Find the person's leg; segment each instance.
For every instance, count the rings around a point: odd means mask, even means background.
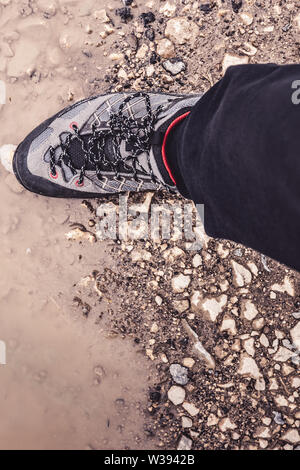
[[[192,110],[189,116],[176,127],[168,143],[167,152],[173,175],[182,194],[197,203],[203,203],[205,207],[205,228],[209,236],[233,240],[255,249],[295,269],[300,270],[300,107],[293,103],[292,94],[296,91],[292,87],[293,82],[300,79],[300,65],[277,66],[272,64],[264,65],[244,65],[229,68],[223,79],[207,92]]]
[[[233,240],[242,243],[293,267],[300,270],[300,255],[297,250],[300,228],[299,207],[300,197],[299,172],[300,130],[300,107],[292,103],[292,84],[300,78],[300,65],[283,66],[269,65],[250,65],[230,68],[223,79],[201,98],[197,95],[172,95],[157,93],[106,94],[74,104],[46,121],[29,134],[16,150],[13,161],[14,174],[26,188],[41,195],[59,197],[96,197],[127,191],[144,191],[164,188],[175,190],[173,173],[180,193],[196,202],[205,204],[205,227],[209,235]],[[181,117],[190,112],[189,116],[173,128]],[[167,140],[167,149],[162,145],[171,127],[171,132]],[[169,165],[164,166],[167,157]]]

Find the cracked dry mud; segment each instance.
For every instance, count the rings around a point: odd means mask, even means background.
[[[103,240],[103,224],[118,217],[119,197],[88,202],[47,200],[23,191],[8,171],[9,162],[3,153],[1,172],[1,246],[2,272],[0,288],[1,321],[0,336],[8,345],[8,365],[2,368],[0,448],[72,448],[255,449],[300,449],[299,377],[300,305],[299,274],[247,248],[222,240],[208,239],[199,231],[203,249],[195,252],[172,230],[172,239]],[[219,79],[229,64],[262,62],[295,63],[299,61],[300,8],[298,2],[262,1],[129,1],[126,8],[121,0],[108,1],[46,0],[26,1],[0,0],[0,79],[6,83],[7,103],[1,106],[1,145],[16,145],[33,127],[71,102],[104,91],[152,89],[173,92],[204,92]],[[152,204],[184,205],[182,198],[161,194],[128,195],[128,206],[143,213]],[[133,225],[137,216],[131,215],[129,230],[134,236],[145,227]]]

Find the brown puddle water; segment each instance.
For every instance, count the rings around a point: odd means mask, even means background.
[[[150,445],[144,441],[142,410],[146,407],[147,367],[145,360],[135,352],[131,344],[117,339],[109,339],[92,323],[72,311],[73,285],[99,265],[111,263],[104,244],[84,245],[80,252],[84,257],[79,261],[77,244],[65,240],[70,220],[80,219],[80,201],[53,200],[40,197],[20,190],[13,177],[1,165],[0,174],[0,247],[1,267],[0,290],[0,339],[7,344],[7,366],[0,366],[0,449],[77,449],[94,448],[105,449],[144,448]],[[80,80],[74,69],[78,57],[78,68],[83,67],[80,48],[86,35],[83,28],[90,17],[88,9],[100,2],[60,1],[32,1],[33,11],[27,2],[0,2],[0,80],[6,83],[7,95],[6,105],[0,105],[1,126],[0,145],[17,144],[39,123],[68,104],[67,97],[72,93],[76,101],[84,96],[85,82]],[[46,20],[43,11],[52,5],[56,14]],[[72,5],[72,15],[65,9]]]

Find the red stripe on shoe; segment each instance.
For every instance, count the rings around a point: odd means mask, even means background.
[[[173,176],[169,165],[167,159],[166,152],[166,148],[167,140],[172,129],[190,114],[190,111],[176,118],[169,126],[165,134],[162,147],[162,152],[163,162],[168,173],[171,179],[176,186],[176,182]]]

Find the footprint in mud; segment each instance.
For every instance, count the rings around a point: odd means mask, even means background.
[[[19,217],[12,215],[5,215],[0,218],[0,220],[1,230],[3,235],[7,235],[15,231],[18,227],[20,222]]]
[[[99,385],[102,383],[106,376],[107,375],[105,370],[101,365],[97,365],[94,369],[94,385],[98,386]]]
[[[44,370],[41,370],[34,374],[34,381],[41,384],[45,382],[48,376],[48,372]]]
[[[119,413],[123,412],[126,408],[126,403],[124,399],[123,398],[119,398],[115,400],[115,406],[117,410]]]

